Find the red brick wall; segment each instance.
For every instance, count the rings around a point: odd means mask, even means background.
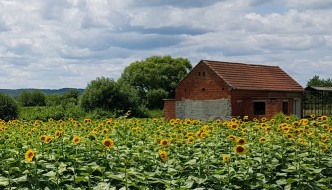
[[[168,100],[164,100],[164,114],[165,120],[167,120],[176,118],[176,104],[175,100],[171,99],[166,99]]]
[[[232,116],[247,116],[251,119],[256,118],[260,118],[265,117],[269,119],[273,117],[276,114],[283,111],[282,106],[283,101],[288,101],[288,113],[293,115],[293,98],[302,98],[302,93],[277,92],[265,91],[253,91],[237,90],[233,90],[231,92]],[[254,115],[254,100],[264,100],[266,107],[265,111],[265,115]]]
[[[199,100],[207,100],[216,99],[229,98],[229,94],[227,85],[212,71],[204,64],[198,64],[177,86],[176,91],[175,99],[180,100],[184,99]]]

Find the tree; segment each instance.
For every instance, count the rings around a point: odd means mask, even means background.
[[[18,102],[23,106],[25,107],[30,106],[45,106],[46,104],[46,97],[44,93],[39,90],[29,91],[25,90],[19,94],[17,98]]]
[[[132,86],[139,91],[140,97],[148,108],[152,109],[156,108],[161,109],[163,105],[162,99],[167,98],[174,98],[175,94],[175,88],[178,83],[183,79],[192,68],[192,66],[188,59],[180,58],[173,58],[170,56],[152,56],[142,61],[138,61],[134,62],[127,67],[126,67],[119,80],[121,82],[125,82]]]
[[[319,76],[315,75],[314,77],[307,82],[307,86],[332,86],[332,79],[328,78],[329,79],[320,79]]]
[[[76,89],[71,89],[67,91],[61,96],[61,103],[64,107],[69,106],[73,106],[78,105],[79,95],[80,97],[80,92]]]
[[[18,116],[18,108],[17,103],[14,101],[15,100],[8,95],[3,93],[0,93],[0,119],[6,120],[7,121],[12,119],[16,119]]]
[[[132,109],[134,113],[138,114],[140,110],[139,109],[139,103],[138,92],[134,88],[129,85],[126,85],[126,83],[119,83],[110,78],[102,77],[98,77],[97,79],[90,82],[87,86],[80,98],[80,106],[86,111],[93,111],[99,109],[110,111],[114,111],[123,110],[127,111]]]

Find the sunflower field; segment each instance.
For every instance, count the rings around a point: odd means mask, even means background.
[[[28,121],[22,120],[0,121],[0,189],[332,189],[332,154],[331,150],[332,138],[332,122],[330,117],[326,116],[315,117],[313,114],[311,118],[301,119],[287,116],[279,117],[268,120],[264,118],[250,121],[245,118],[235,118],[225,121],[219,120],[203,122],[192,119],[174,119],[166,122],[162,119],[112,118],[101,120],[84,119],[52,120],[44,121],[38,120]]]

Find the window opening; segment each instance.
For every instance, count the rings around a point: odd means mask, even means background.
[[[265,115],[266,109],[265,101],[254,101],[254,115]]]

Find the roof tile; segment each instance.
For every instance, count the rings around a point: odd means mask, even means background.
[[[251,90],[262,90],[285,91],[304,91],[303,87],[298,83],[278,66],[256,65],[252,64],[236,63],[215,61],[205,60],[200,61],[204,63],[211,69],[229,85],[234,89]]]

